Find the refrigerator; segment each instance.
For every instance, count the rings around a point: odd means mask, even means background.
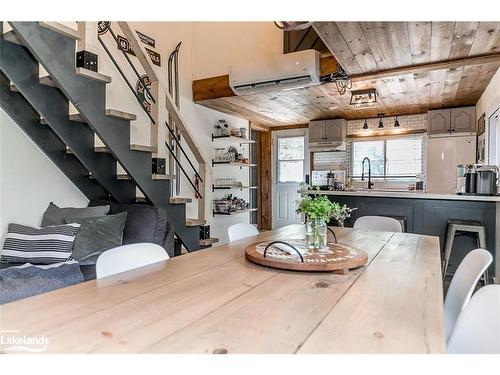
[[[435,136],[428,136],[426,144],[426,192],[431,193],[452,194],[456,193],[457,176],[456,172],[458,164],[474,164],[476,161],[476,133],[464,133],[462,134]]]

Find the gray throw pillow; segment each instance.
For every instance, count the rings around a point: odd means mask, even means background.
[[[42,227],[57,225],[66,224],[65,218],[99,217],[107,215],[110,209],[110,205],[93,207],[77,208],[70,207],[66,208],[60,208],[51,201],[48,207],[43,216],[41,226]]]
[[[123,232],[127,215],[127,212],[100,217],[76,218],[66,218],[66,223],[76,223],[80,224],[80,228],[77,234],[73,248],[73,259],[77,260],[80,264],[94,264],[98,256],[106,250],[122,245]]]

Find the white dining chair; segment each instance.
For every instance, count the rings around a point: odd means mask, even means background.
[[[483,249],[476,249],[469,252],[460,263],[450,283],[444,302],[445,328],[446,338],[449,339],[458,317],[469,301],[479,280],[491,263],[493,259],[491,253]]]
[[[96,278],[98,279],[137,268],[155,263],[169,259],[169,255],[164,248],[156,244],[150,243],[137,243],[133,244],[125,245],[110,249],[104,252],[97,258],[96,265]]]
[[[393,218],[381,216],[362,216],[357,219],[354,224],[353,228],[356,229],[372,230],[377,231],[398,232],[402,232],[402,228],[401,223],[397,220]]]
[[[234,241],[259,234],[259,232],[255,226],[250,224],[244,223],[239,223],[237,224],[231,225],[228,229],[228,236],[230,241]]]
[[[447,351],[451,354],[500,354],[500,285],[496,284],[492,284],[483,287],[475,293],[459,317],[447,345]]]

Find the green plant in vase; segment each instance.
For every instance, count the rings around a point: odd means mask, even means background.
[[[302,190],[307,190],[312,192],[304,195],[298,203],[297,213],[301,213],[306,215],[306,239],[309,249],[321,250],[326,248],[327,240],[327,224],[332,218],[338,222],[342,227],[345,219],[349,218],[352,210],[345,205],[340,205],[339,203],[330,201],[328,197],[319,193],[319,188],[316,193],[309,185],[301,185]]]

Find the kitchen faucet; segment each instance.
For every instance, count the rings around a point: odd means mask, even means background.
[[[371,163],[369,158],[367,157],[365,157],[362,161],[362,172],[361,181],[364,181],[364,169],[365,161],[368,161],[368,189],[372,189],[372,188],[374,185],[375,184],[371,182]]]

